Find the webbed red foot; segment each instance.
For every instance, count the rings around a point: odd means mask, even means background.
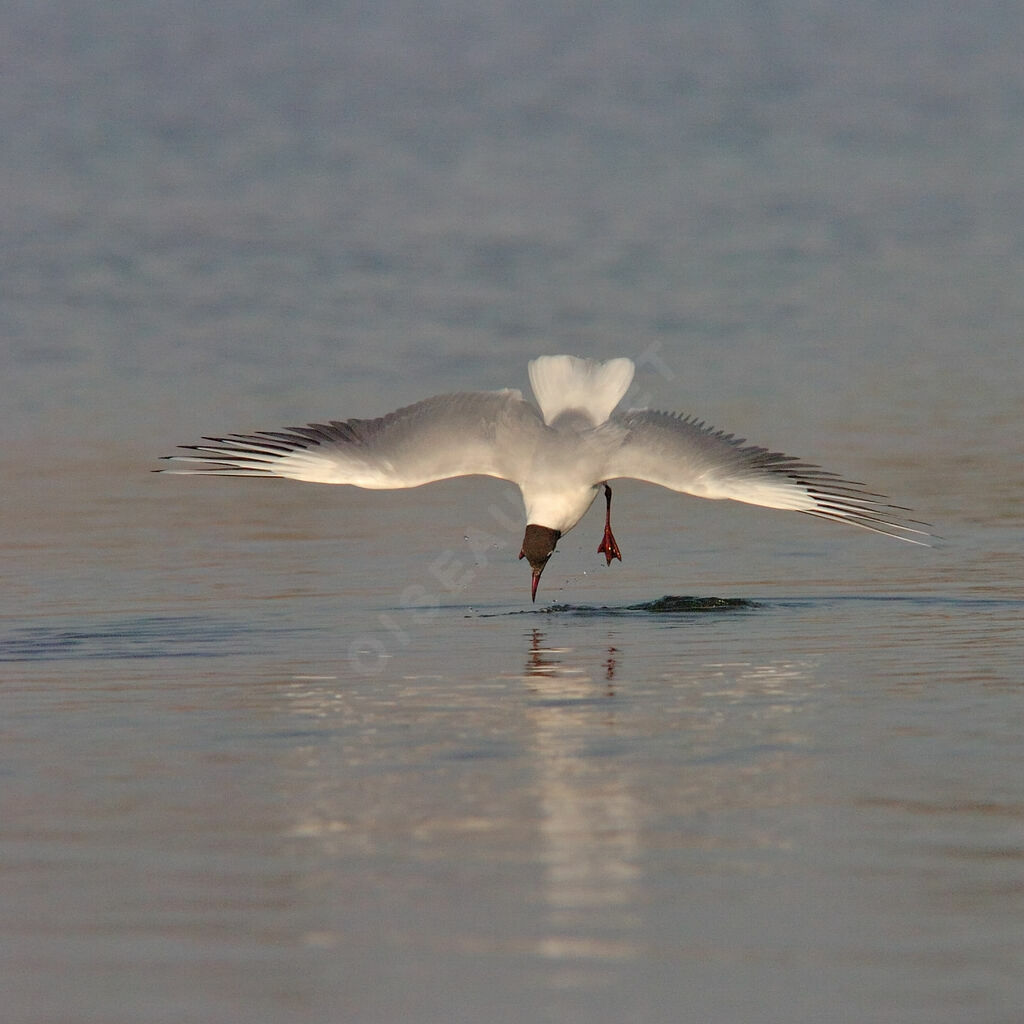
[[[608,566],[615,559],[622,560],[621,552],[612,533],[610,523],[611,489],[606,482],[604,486],[606,501],[606,520],[603,540],[598,548],[598,553],[605,554]]]

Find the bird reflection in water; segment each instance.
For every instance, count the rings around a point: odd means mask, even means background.
[[[619,650],[610,645],[602,662],[603,679],[595,679],[571,648],[551,646],[545,631],[535,629],[526,634],[529,643],[523,680],[534,695],[527,712],[532,729],[532,758],[536,773],[547,929],[537,940],[537,953],[553,965],[552,987],[604,987],[610,982],[609,967],[638,957],[636,902],[641,876],[640,812],[629,767],[611,755],[618,741],[615,705],[606,701],[615,695],[613,684]]]
[[[531,642],[524,674],[530,677],[538,676],[551,677],[560,674],[561,659],[552,656],[556,654],[567,653],[569,648],[552,648],[546,645],[546,635],[542,630],[533,629],[530,634]],[[604,678],[609,681],[614,681],[617,665],[618,648],[610,644],[607,650],[607,656],[603,664],[604,670]],[[609,687],[605,696],[614,696],[614,688]]]

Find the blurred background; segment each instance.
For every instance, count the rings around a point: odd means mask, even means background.
[[[904,435],[925,433],[953,459],[1008,423],[990,417],[1020,375],[1024,79],[1019,60],[1023,16],[1015,4],[821,3],[401,3],[291,4],[247,0],[42,3],[5,4],[2,39],[3,425],[6,444],[63,448],[72,438],[143,455],[197,423],[243,429],[317,417],[377,414],[436,390],[522,386],[527,357],[557,350],[601,357],[657,349],[674,376],[644,381],[656,400],[792,446],[824,429],[890,434],[889,447],[920,444]]]

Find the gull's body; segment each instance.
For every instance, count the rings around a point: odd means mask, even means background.
[[[609,505],[601,548],[609,563],[620,554],[610,530],[610,479],[634,478],[705,498],[734,500],[847,523],[914,543],[927,534],[900,517],[903,510],[851,482],[798,459],[755,446],[684,416],[650,410],[614,411],[631,384],[635,365],[625,357],[601,363],[565,355],[540,357],[528,365],[537,408],[517,390],[459,393],[432,397],[378,419],[339,421],[283,430],[231,435],[186,448],[192,454],[167,457],[183,466],[166,472],[227,476],[271,477],[381,489],[407,488],[458,476],[483,475],[509,480],[521,488],[527,527],[521,557],[528,557],[533,571],[533,591],[558,538],[578,523],[603,488]]]

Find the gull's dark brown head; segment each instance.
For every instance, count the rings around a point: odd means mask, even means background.
[[[531,599],[535,601],[537,589],[540,577],[549,558],[554,551],[557,542],[561,535],[561,531],[529,523],[526,528],[522,548],[518,558],[526,558],[529,562],[532,572]]]

